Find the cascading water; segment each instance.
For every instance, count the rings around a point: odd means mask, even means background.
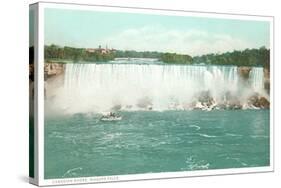
[[[133,64],[115,64],[67,64],[65,72],[64,85],[61,94],[60,102],[68,112],[74,113],[81,112],[94,112],[109,111],[113,108],[125,110],[141,110],[146,109],[155,110],[182,109],[188,109],[191,103],[195,101],[200,92],[208,91],[213,100],[217,102],[225,100],[226,92],[238,97],[242,96],[240,88],[240,80],[237,66],[207,66],[185,65]],[[257,92],[263,90],[263,68],[255,67],[250,71],[250,85],[248,89]]]
[[[250,71],[250,75],[249,76],[250,82],[254,91],[258,92],[262,90],[264,87],[264,75],[263,68],[261,67],[256,67],[254,68]]]

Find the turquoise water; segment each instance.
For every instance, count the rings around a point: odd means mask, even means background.
[[[168,172],[213,169],[218,169],[265,166],[269,166],[269,110],[224,110],[204,111],[194,110],[192,111],[168,111],[160,112],[150,111],[120,112],[123,118],[121,121],[109,122],[100,121],[100,115],[88,114],[78,114],[70,116],[54,117],[47,117],[45,120],[45,179],[57,178],[97,176],[163,172]]]

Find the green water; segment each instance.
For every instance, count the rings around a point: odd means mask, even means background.
[[[218,169],[269,166],[269,110],[231,110],[209,111],[211,112],[192,110],[194,111],[176,111],[154,112],[145,111],[131,112],[120,112],[123,118],[121,121],[109,122],[100,121],[100,115],[87,115],[79,114],[71,116],[57,117],[50,117],[45,119],[45,179],[56,178],[79,177],[131,174],[159,172],[167,172],[184,171],[208,169]]]

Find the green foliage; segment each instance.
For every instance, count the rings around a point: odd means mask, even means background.
[[[92,52],[88,52],[86,49],[82,48],[76,48],[70,47],[64,46],[66,47],[61,47],[54,45],[47,46],[47,44],[44,49],[45,53],[45,59],[48,60],[54,59],[63,60],[70,60],[74,62],[84,61],[99,62],[106,62],[110,60],[113,60],[115,56],[114,56],[113,52],[103,53],[99,52],[101,51]]]
[[[265,48],[266,47],[262,47],[258,49],[246,49],[242,51],[238,51],[228,52],[220,54],[210,54],[199,56],[193,57],[193,63],[196,64],[204,63],[204,64],[225,65],[249,66],[258,66],[269,67],[270,63],[270,50]]]
[[[149,51],[145,51],[141,52],[132,50],[121,51],[123,50],[117,50],[115,54],[116,57],[119,58],[128,58],[126,57],[131,58],[155,58],[159,59],[160,58],[162,53],[161,52]]]
[[[44,51],[45,49],[45,59],[48,60],[56,59],[59,60],[69,60],[73,62],[85,61],[94,62],[106,62],[114,59],[115,58],[154,58],[158,59],[163,62],[169,64],[201,64],[226,65],[249,66],[261,66],[269,68],[270,60],[270,50],[263,47],[256,49],[246,49],[242,51],[238,51],[228,52],[220,54],[212,54],[214,53],[198,56],[192,57],[188,55],[172,53],[165,53],[153,51],[145,51],[141,52],[132,50],[128,50],[124,51],[120,50],[109,50],[105,53],[98,49],[93,52],[90,52],[83,48],[64,47],[60,47],[56,45],[46,45]]]
[[[161,61],[163,61],[164,63],[168,63],[185,64],[191,64],[192,62],[192,57],[188,55],[185,55],[173,53],[165,53],[161,55]]]
[[[159,59],[159,60],[164,62],[165,63],[173,63],[175,64],[182,63],[188,64],[192,63],[192,57],[188,55],[179,54],[173,53],[165,53],[153,51],[152,52],[148,51],[140,52],[132,50],[128,51],[129,50],[125,51],[118,50],[115,54],[115,57],[120,58],[154,58]]]

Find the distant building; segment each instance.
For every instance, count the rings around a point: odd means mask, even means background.
[[[117,51],[118,50],[111,48],[110,50],[107,46],[106,44],[106,48],[102,48],[100,44],[98,48],[86,48],[86,52],[92,53],[97,52],[103,54],[112,53]]]
[[[87,48],[86,51],[90,53],[94,53],[96,50],[97,49],[91,48]]]
[[[100,49],[100,53],[105,54],[109,52],[109,51],[106,50],[108,49]]]

